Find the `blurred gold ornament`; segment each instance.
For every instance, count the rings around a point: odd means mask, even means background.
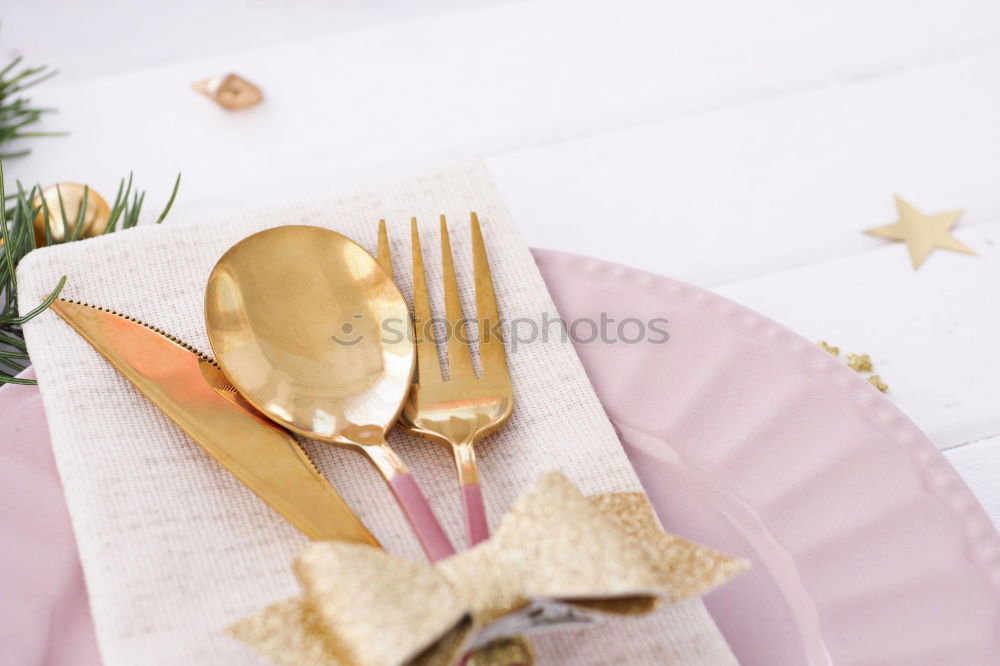
[[[236,110],[248,108],[260,103],[263,99],[263,94],[260,88],[254,84],[233,73],[213,77],[199,81],[193,84],[194,89],[206,95],[228,110]]]
[[[40,196],[34,199],[33,206],[38,207],[45,205],[34,219],[36,246],[41,247],[46,246],[46,208],[49,216],[49,235],[53,242],[62,242],[74,236],[79,239],[103,235],[111,215],[111,210],[105,199],[98,193],[82,184],[72,183],[59,183],[43,189]],[[82,223],[77,231],[85,190],[87,195],[86,208],[83,215]]]
[[[956,238],[950,233],[963,211],[957,210],[930,215],[925,215],[897,195],[895,199],[899,218],[895,223],[867,230],[864,233],[894,240],[904,241],[907,245],[913,268],[918,269],[934,248],[941,248],[974,255],[974,251]]]

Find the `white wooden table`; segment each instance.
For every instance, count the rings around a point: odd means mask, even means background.
[[[706,286],[767,314],[812,339],[826,339],[849,351],[870,352],[895,401],[944,451],[1000,524],[1000,6],[993,0],[840,1],[836,2],[703,0],[688,3],[454,0],[324,3],[307,0],[270,4],[250,1],[137,3],[114,0],[81,4],[40,0],[5,9],[0,51],[59,66],[62,76],[37,90],[36,99],[60,109],[46,127],[73,131],[70,137],[35,142],[33,156],[5,164],[8,175],[28,182],[83,181],[112,194],[119,177],[133,168],[154,209],[163,201],[177,170],[185,179],[171,223],[297,198],[478,154],[485,157],[529,244],[610,259]],[[914,274],[903,247],[862,235],[861,230],[894,220],[893,192],[927,212],[965,208],[956,235],[980,253],[978,258],[938,251]],[[189,89],[194,80],[231,70],[261,84],[269,99],[255,110],[229,115]]]

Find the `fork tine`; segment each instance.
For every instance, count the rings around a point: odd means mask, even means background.
[[[441,248],[443,271],[445,313],[451,335],[448,339],[448,361],[451,378],[466,378],[474,376],[467,326],[463,316],[449,235],[445,215],[440,215]]]
[[[431,312],[417,221],[413,216],[411,223],[412,258],[413,276],[413,300],[415,335],[415,343],[417,352],[418,380],[423,385],[442,381],[441,369],[431,324]]]
[[[387,234],[386,223],[385,219],[381,219],[379,223],[378,236],[377,261],[381,267],[390,277],[394,277],[391,255]]]
[[[471,212],[471,226],[477,317],[481,364],[483,377],[492,376],[505,379],[509,376],[502,332],[499,325],[500,321],[497,303],[487,254],[477,213]]]

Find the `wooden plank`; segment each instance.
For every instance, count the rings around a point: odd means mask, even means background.
[[[949,64],[910,70],[696,114],[541,147],[491,156],[487,162],[530,245],[593,255],[707,286],[832,258],[879,246],[883,242],[860,232],[895,219],[894,191],[927,212],[966,208],[961,227],[1000,218],[1000,103],[995,83],[1000,77],[1000,56],[993,53]]]
[[[986,510],[995,525],[1000,529],[1000,436],[978,441],[946,451],[945,455],[958,471]]]
[[[812,340],[825,339],[843,350],[871,354],[877,372],[890,385],[889,397],[942,449],[1000,434],[1000,410],[996,409],[1000,388],[1000,355],[997,351],[997,333],[1000,329],[1000,308],[996,307],[996,289],[1000,282],[1000,221],[967,227],[959,234],[980,255],[976,257],[940,250],[933,253],[919,271],[913,272],[903,244],[891,244],[839,258],[723,285],[717,291],[786,325]]]
[[[53,82],[36,90],[40,102],[62,109],[45,128],[72,130],[71,137],[36,143],[35,155],[11,165],[12,174],[25,181],[84,180],[107,193],[122,174],[133,168],[145,185],[165,186],[179,170],[187,177],[175,219],[285,201],[320,189],[328,190],[474,154],[494,154],[807,88],[818,88],[993,49],[1000,34],[1000,5],[984,0],[867,3],[859,0],[817,5],[789,0],[772,0],[764,4],[709,0],[697,3],[640,2],[624,11],[616,4],[552,0],[396,23],[67,83]],[[226,113],[189,89],[194,80],[234,69],[264,87],[268,101],[250,112]],[[653,153],[636,167],[656,172],[664,158],[698,167],[698,155]],[[700,188],[671,177],[668,169],[653,189]],[[530,230],[539,218],[532,213],[520,222]],[[735,139],[753,145],[753,128]],[[725,191],[731,184],[716,177],[714,191]],[[715,197],[712,191],[699,202],[704,211]],[[606,192],[620,181],[601,182]],[[705,146],[706,157],[718,151]]]
[[[423,0],[419,2],[316,2],[308,0],[285,0],[279,3],[238,0],[172,0],[168,3],[110,0],[99,3],[75,3],[58,0],[34,0],[4,6],[3,29],[4,50],[25,55],[32,63],[48,63],[60,69],[60,81],[79,81],[142,68],[161,66],[171,62],[217,56],[268,45],[293,43],[298,41],[374,27],[387,23],[478,9],[511,0]],[[108,38],[95,41],[95,30]]]

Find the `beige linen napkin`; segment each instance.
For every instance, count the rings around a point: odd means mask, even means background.
[[[63,322],[50,311],[30,322],[25,329],[80,550],[103,659],[108,666],[267,663],[223,631],[232,622],[298,592],[290,563],[307,541],[193,443]],[[506,318],[557,316],[543,281],[484,167],[477,162],[309,203],[192,224],[177,220],[31,253],[18,269],[21,309],[34,308],[64,273],[69,278],[63,296],[125,312],[209,351],[202,318],[204,286],[212,266],[228,247],[253,232],[278,225],[305,224],[334,228],[374,250],[378,218],[388,219],[400,288],[410,296],[409,216],[420,219],[431,286],[441,285],[437,214],[448,214],[464,303],[472,304],[468,214],[475,209],[482,222],[502,312]],[[561,469],[586,493],[639,489],[639,484],[570,344],[554,337],[518,347],[509,358],[517,405],[508,425],[479,446],[487,512],[493,525],[528,484],[548,470]],[[736,662],[700,601],[694,600],[639,620],[609,621],[594,629],[549,634],[534,640],[540,664],[728,664]],[[420,551],[388,489],[361,455],[313,442],[305,444],[319,466],[390,552],[420,558]],[[460,501],[449,454],[441,447],[395,429],[389,439],[410,466],[456,545],[463,543]],[[439,290],[434,289],[435,311],[443,312]]]

